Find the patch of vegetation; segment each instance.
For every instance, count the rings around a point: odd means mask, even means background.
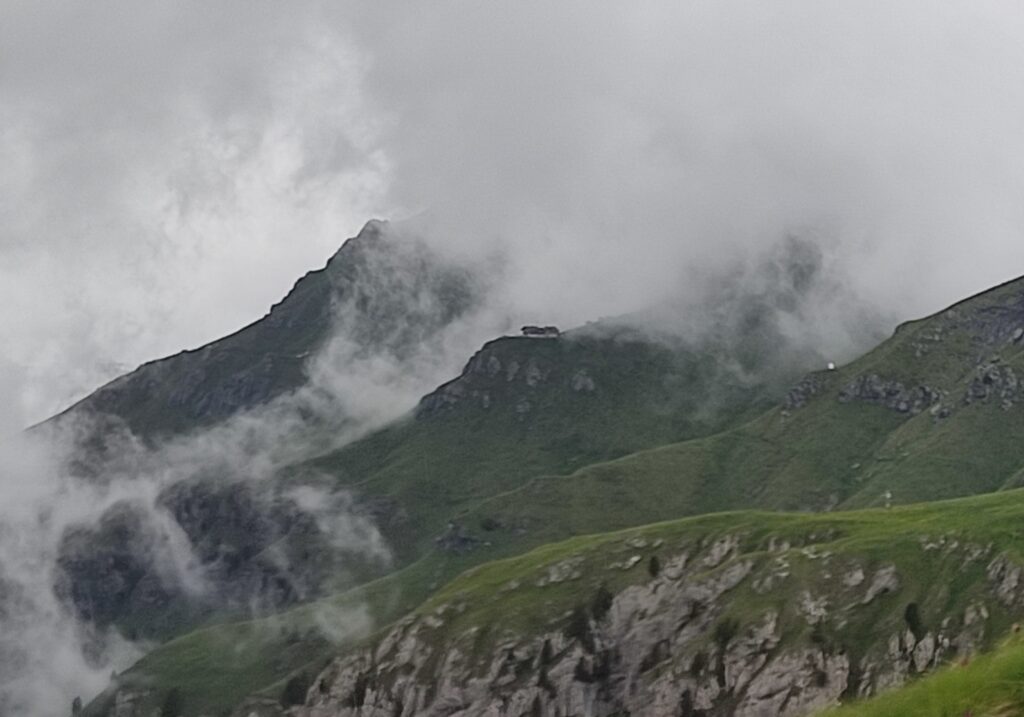
[[[953,664],[901,688],[893,690],[867,700],[856,702],[821,713],[820,717],[952,717],[1017,717],[1024,714],[1024,643],[1018,638],[1012,638],[995,651],[976,657],[968,665]]]
[[[603,619],[610,609],[613,603],[614,596],[605,583],[602,583],[598,588],[591,601],[590,611],[594,621],[598,622]]]
[[[660,574],[661,568],[660,560],[656,554],[652,554],[647,562],[648,573],[652,578],[656,578]]]
[[[715,626],[713,634],[713,639],[721,651],[725,651],[730,641],[735,637],[739,630],[739,621],[733,618],[726,618],[719,621]]]
[[[286,708],[291,706],[303,704],[305,701],[306,695],[313,682],[313,677],[308,673],[303,671],[287,680],[280,696],[280,704]]]
[[[493,540],[508,541],[509,526],[520,525],[504,519],[499,510],[482,510],[481,502],[518,490],[537,476],[568,474],[584,466],[625,456],[646,448],[709,435],[753,418],[774,403],[799,371],[792,368],[785,378],[763,376],[760,383],[725,371],[711,346],[687,347],[654,341],[633,331],[594,328],[549,341],[505,337],[486,344],[472,361],[488,370],[472,371],[460,378],[464,396],[451,406],[437,409],[418,419],[406,419],[296,469],[297,473],[310,469],[332,477],[338,486],[356,487],[361,495],[385,498],[401,506],[406,516],[399,528],[386,534],[401,561],[417,559],[432,548],[434,539],[459,512],[481,509],[462,524],[477,526]],[[584,375],[594,384],[591,390],[574,389],[573,377]],[[487,406],[469,396],[474,393],[488,395]],[[526,380],[528,368],[542,378]]]
[[[593,636],[590,624],[590,619],[585,608],[581,605],[576,605],[572,610],[567,624],[564,630],[564,634],[568,639],[575,640],[588,649],[592,649],[593,641]]]
[[[184,706],[184,702],[180,688],[174,687],[167,691],[160,709],[160,717],[180,717]]]
[[[919,608],[917,602],[909,602],[904,611],[904,618],[908,626],[917,641],[921,639],[925,636],[927,630],[922,621]]]

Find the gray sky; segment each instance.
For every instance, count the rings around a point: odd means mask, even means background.
[[[786,1],[426,3],[229,1],[71,2],[0,0],[0,406],[0,431],[40,419],[104,380],[145,360],[204,343],[261,316],[305,270],[316,268],[369,217],[416,218],[437,243],[467,254],[502,252],[511,262],[502,297],[521,316],[568,324],[636,308],[717,269],[758,253],[790,232],[818,237],[853,294],[907,318],[1024,272],[1024,81],[1024,7],[1017,2]]]

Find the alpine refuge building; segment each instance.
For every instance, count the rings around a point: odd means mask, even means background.
[[[547,326],[543,327],[537,326],[531,326],[523,326],[521,329],[523,336],[534,338],[556,338],[560,336],[560,332],[558,328],[554,326]]]

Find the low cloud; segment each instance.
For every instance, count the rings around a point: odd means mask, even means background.
[[[124,670],[149,647],[145,635],[121,635],[115,625],[132,621],[140,604],[148,611],[151,632],[159,633],[162,619],[153,606],[173,602],[181,615],[203,616],[216,609],[262,615],[337,587],[349,571],[387,570],[393,557],[371,510],[303,464],[411,411],[419,397],[456,372],[469,351],[500,326],[501,316],[480,308],[479,275],[466,266],[452,264],[412,237],[385,229],[383,236],[361,238],[326,276],[334,282],[331,331],[318,352],[306,358],[307,380],[300,386],[206,428],[161,438],[134,436],[118,417],[77,411],[27,433],[16,434],[0,453],[0,670],[0,705],[8,711],[33,714],[65,711],[75,695],[89,698],[105,686],[110,672]],[[368,631],[369,612],[357,603],[338,610],[319,602],[312,620],[331,640]],[[235,531],[242,531],[253,544],[235,545]],[[321,549],[314,566],[302,554]]]
[[[3,395],[22,425],[40,419],[139,362],[214,339],[250,321],[371,216],[416,222],[436,246],[505,263],[502,305],[511,315],[566,325],[641,308],[794,233],[812,236],[840,262],[851,297],[900,320],[929,312],[1024,271],[1021,152],[1024,93],[1014,73],[1024,59],[1024,12],[1013,2],[951,2],[937,9],[919,0],[849,4],[803,0],[778,8],[742,2],[604,6],[526,1],[508,9],[451,0],[428,9],[314,0],[281,6],[268,3],[158,3],[128,14],[102,5],[84,15],[70,2],[13,3],[4,17],[0,123],[0,294],[4,365],[22,378]]]
[[[1024,117],[1024,92],[1012,78],[1024,55],[1024,12],[1013,3],[947,3],[940,12],[921,2],[874,3],[794,2],[780,9],[741,2],[595,7],[589,3],[519,3],[513,11],[455,2],[426,10],[367,10],[358,18],[370,30],[357,36],[373,60],[365,87],[378,106],[394,108],[395,118],[382,137],[392,163],[390,195],[398,204],[425,211],[437,241],[494,247],[508,255],[514,279],[508,289],[508,303],[568,323],[638,308],[682,286],[695,274],[711,275],[796,233],[819,243],[840,266],[851,296],[903,319],[929,311],[1024,271],[1024,214],[1015,198],[1024,184],[1024,173],[1014,160],[1024,149],[1015,128]]]

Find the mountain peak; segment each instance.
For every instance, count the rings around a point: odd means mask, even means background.
[[[306,273],[262,319],[210,344],[147,363],[101,387],[57,417],[84,416],[120,419],[134,434],[148,438],[191,430],[265,403],[307,383],[307,364],[333,335],[343,331],[355,345],[400,354],[406,344],[453,320],[471,305],[474,294],[468,273],[448,265],[420,243],[390,236],[388,222],[376,219],[368,221],[355,237],[347,239],[323,268]]]

